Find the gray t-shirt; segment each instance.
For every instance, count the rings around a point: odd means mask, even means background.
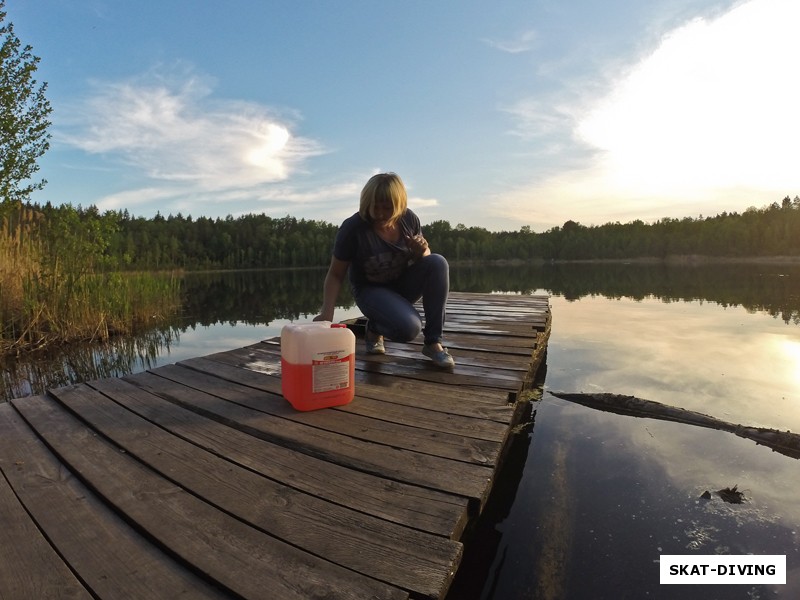
[[[350,262],[349,275],[351,283],[355,289],[364,284],[389,285],[402,275],[412,259],[411,253],[406,244],[405,237],[421,234],[420,221],[416,214],[408,208],[399,221],[401,232],[400,240],[395,244],[387,242],[375,233],[370,223],[363,220],[357,212],[343,222],[338,231],[334,245],[333,254],[337,259]]]

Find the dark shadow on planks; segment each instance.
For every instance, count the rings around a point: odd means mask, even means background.
[[[454,372],[438,371],[420,353],[420,344],[387,343],[387,356],[367,356],[357,347],[356,399],[347,406],[305,413],[295,412],[280,395],[280,347],[277,339],[132,375],[52,390],[45,396],[15,400],[0,406],[0,598],[277,598],[443,598],[463,555],[460,536],[486,503],[524,404],[518,398],[543,360],[550,329],[548,297],[451,294],[445,340],[458,363]]]

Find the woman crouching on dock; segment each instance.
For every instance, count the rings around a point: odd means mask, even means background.
[[[407,206],[407,193],[401,178],[393,173],[382,173],[369,178],[361,193],[359,211],[344,221],[337,232],[330,266],[324,281],[322,313],[313,320],[333,321],[334,307],[347,272],[357,306],[368,320],[365,336],[366,350],[369,354],[385,354],[384,337],[399,342],[412,342],[422,331],[424,338],[422,353],[442,368],[454,368],[454,360],[442,343],[445,307],[449,291],[449,265],[443,256],[432,253],[421,231],[420,219]],[[421,298],[425,317],[425,325],[413,304]]]

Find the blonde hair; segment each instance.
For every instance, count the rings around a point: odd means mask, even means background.
[[[374,219],[374,209],[376,204],[382,202],[391,202],[393,209],[389,222],[393,223],[399,220],[406,211],[407,207],[407,194],[406,189],[400,177],[396,174],[389,172],[375,175],[368,180],[361,192],[359,214],[363,220],[369,222]]]

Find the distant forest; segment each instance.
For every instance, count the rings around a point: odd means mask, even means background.
[[[157,214],[154,218],[132,217],[127,210],[101,212],[95,207],[54,206],[6,202],[0,205],[0,217],[6,232],[34,239],[53,254],[80,263],[89,270],[189,270],[317,267],[327,265],[338,225],[320,221],[252,214],[239,217],[215,218]],[[800,256],[800,197],[786,198],[762,208],[751,208],[742,213],[727,212],[711,217],[665,218],[650,224],[639,221],[588,226],[572,221],[538,234],[526,226],[517,231],[492,232],[480,227],[453,226],[442,219],[422,226],[432,248],[453,262],[499,260],[571,260],[659,258],[680,255],[739,258],[747,257]]]

